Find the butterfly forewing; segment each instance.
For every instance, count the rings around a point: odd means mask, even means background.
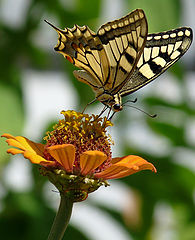
[[[109,61],[109,72],[110,70],[109,78],[104,79],[104,89],[108,91],[113,94],[119,90],[125,83],[127,78],[131,74],[135,67],[143,50],[148,32],[147,23],[143,10],[137,9],[126,16],[120,19],[102,25],[97,34],[99,37],[102,43]]]
[[[135,91],[144,86],[153,80],[161,74],[168,68],[171,66],[187,51],[191,44],[192,40],[192,30],[189,28],[180,28],[169,31],[153,34],[149,34],[147,38],[146,44],[143,52],[138,62],[135,70],[130,77],[126,83],[118,93],[122,96],[127,95]]]

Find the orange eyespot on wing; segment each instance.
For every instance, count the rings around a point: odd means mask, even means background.
[[[74,63],[73,59],[69,56],[65,56],[65,57],[70,63],[74,64]]]

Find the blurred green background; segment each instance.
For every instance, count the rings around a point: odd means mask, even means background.
[[[123,112],[116,114],[113,120],[114,126],[110,131],[114,141],[113,156],[120,156],[130,154],[137,154],[152,162],[158,170],[157,174],[145,171],[120,180],[110,181],[112,187],[103,188],[92,194],[85,202],[75,204],[72,218],[64,239],[102,240],[106,239],[135,240],[195,240],[195,234],[195,95],[193,91],[195,74],[194,53],[193,44],[187,54],[166,73],[151,84],[128,97],[132,99],[138,97],[138,103],[134,105],[150,113],[159,115],[153,120],[142,113],[127,107]],[[71,27],[75,24],[81,25],[88,25],[94,32],[103,23],[123,16],[136,8],[142,8],[146,14],[149,26],[149,32],[159,32],[186,25],[195,28],[195,0],[146,0],[55,0],[0,0],[0,7],[0,134],[5,133],[16,135],[24,135],[35,141],[41,141],[46,130],[60,117],[59,112],[63,109],[72,109],[80,111],[94,96],[90,88],[74,79],[72,72],[74,67],[60,55],[52,50],[57,41],[57,34],[42,20],[46,19],[61,28]],[[14,239],[27,240],[33,239],[42,240],[47,238],[58,204],[59,196],[45,178],[39,175],[37,166],[33,166],[20,156],[10,158],[6,152],[7,146],[1,138],[0,154],[0,238],[8,240]],[[87,109],[87,113],[99,113],[102,108],[101,103],[95,103]]]

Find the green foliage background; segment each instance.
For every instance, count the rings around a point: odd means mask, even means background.
[[[170,226],[176,235],[174,239],[183,240],[193,240],[195,235],[195,210],[194,203],[195,175],[194,171],[173,161],[173,154],[181,147],[194,152],[194,145],[186,140],[186,125],[189,119],[195,119],[195,110],[190,107],[186,98],[185,81],[186,72],[191,69],[187,69],[179,62],[168,71],[176,77],[178,86],[182,91],[184,101],[179,104],[175,104],[152,95],[143,96],[141,102],[147,111],[161,114],[154,120],[140,114],[139,117],[143,118],[143,123],[155,134],[168,140],[171,150],[161,157],[139,148],[134,142],[129,143],[123,136],[127,126],[131,125],[132,117],[126,111],[134,111],[128,108],[117,116],[114,121],[120,140],[121,153],[125,154],[138,154],[154,163],[158,171],[156,175],[146,172],[140,173],[124,179],[118,180],[126,184],[135,191],[141,201],[140,214],[141,224],[125,221],[122,214],[110,210],[103,206],[95,206],[106,212],[122,225],[134,240],[146,240],[153,239],[151,232],[155,230],[154,211],[158,204],[167,204],[172,209],[175,221],[174,226]],[[0,131],[10,133],[14,135],[22,135],[26,115],[21,84],[21,77],[24,70],[29,68],[40,71],[64,71],[69,74],[70,81],[74,86],[79,97],[79,104],[77,111],[94,97],[90,88],[78,82],[73,78],[72,71],[74,67],[60,56],[54,53],[52,48],[48,51],[36,45],[32,38],[32,34],[40,29],[40,24],[46,16],[52,16],[61,27],[72,27],[75,23],[79,25],[87,25],[92,29],[96,30],[100,22],[100,16],[103,0],[75,0],[74,8],[64,7],[63,1],[39,0],[31,0],[29,5],[24,22],[19,28],[12,28],[4,22],[0,22],[0,108],[1,115],[0,122]],[[31,191],[20,193],[9,188],[6,183],[3,172],[9,162],[9,157],[5,152],[7,148],[6,144],[1,139],[0,154],[0,184],[5,193],[0,199],[0,233],[1,239],[26,239],[46,239],[55,213],[45,200],[42,193],[45,181],[38,173],[37,167],[33,167],[32,172],[34,179],[34,185]],[[143,8],[148,20],[150,33],[171,29],[180,26],[182,11],[181,2],[177,0],[165,0],[161,1],[151,0],[125,0],[125,4],[129,7],[123,15],[136,8]],[[69,239],[88,239],[85,233],[70,225],[65,236]],[[176,127],[172,120],[172,116],[165,112],[179,110],[183,118],[178,120],[183,123]],[[166,122],[162,117],[164,111],[166,115]],[[45,24],[45,28],[51,29]]]

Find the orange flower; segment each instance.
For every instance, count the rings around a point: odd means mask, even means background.
[[[121,178],[146,169],[156,172],[155,166],[138,156],[131,155],[120,158],[111,158],[111,139],[106,133],[106,129],[108,126],[112,126],[112,123],[105,118],[100,118],[94,115],[90,116],[87,114],[78,113],[74,111],[63,111],[61,112],[64,116],[64,119],[54,126],[54,130],[47,133],[47,135],[44,139],[46,140],[46,144],[36,143],[24,137],[20,136],[15,137],[9,134],[4,134],[1,136],[7,138],[6,142],[11,146],[16,147],[8,149],[7,152],[13,154],[13,155],[22,153],[25,158],[29,159],[32,163],[41,165],[41,173],[48,176],[49,180],[58,188],[60,192],[65,192],[76,201],[81,201],[85,199],[89,193],[94,191],[102,185],[108,186],[107,179],[112,179]]]

